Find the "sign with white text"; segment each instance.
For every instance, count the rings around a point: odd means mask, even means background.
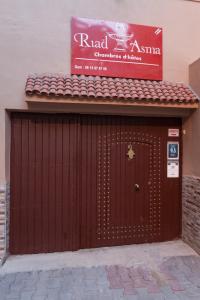
[[[168,136],[171,137],[179,137],[179,129],[177,129],[169,128],[168,131]]]
[[[157,80],[162,80],[162,30],[160,27],[156,27],[115,22],[72,17],[71,24],[71,46],[72,50],[71,63],[71,73],[75,74],[96,75],[100,76],[119,77],[144,79]]]

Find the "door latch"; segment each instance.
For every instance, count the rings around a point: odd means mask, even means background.
[[[140,188],[139,184],[136,184],[134,185],[135,191],[139,191],[140,189]]]
[[[128,160],[132,160],[135,156],[135,153],[133,149],[131,144],[129,145],[128,146],[128,153],[127,151]]]

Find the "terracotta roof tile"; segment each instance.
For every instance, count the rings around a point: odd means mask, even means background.
[[[27,79],[25,90],[27,95],[34,95],[64,97],[83,97],[106,98],[106,101],[111,101],[115,98],[132,101],[141,101],[164,103],[162,102],[171,103],[180,103],[191,104],[199,101],[197,95],[187,86],[181,83],[173,83],[162,81],[138,80],[134,79],[111,78],[95,76],[62,75],[48,74],[42,75],[29,75]]]

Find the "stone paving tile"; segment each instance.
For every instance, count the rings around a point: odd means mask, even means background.
[[[61,293],[60,292],[59,297],[58,299],[61,300],[76,300],[72,293]]]
[[[34,293],[32,292],[25,292],[23,291],[20,296],[20,300],[32,300],[32,298]]]
[[[46,300],[48,298],[45,296],[33,296],[32,300]]]
[[[164,300],[171,300],[169,299],[174,300],[179,300],[179,299],[176,293],[172,290],[170,286],[164,286],[162,287],[161,288],[161,294],[164,298]]]
[[[129,267],[116,265],[112,266],[85,268],[65,268],[56,270],[27,272],[10,274],[0,275],[0,300],[54,300],[130,300],[200,300],[200,257],[186,256],[188,257],[172,257],[163,261],[157,269],[153,270],[148,267],[135,266]]]

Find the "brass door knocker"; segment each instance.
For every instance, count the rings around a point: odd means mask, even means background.
[[[128,160],[132,160],[135,156],[135,153],[132,147],[132,145],[128,145],[128,153],[127,151]]]

